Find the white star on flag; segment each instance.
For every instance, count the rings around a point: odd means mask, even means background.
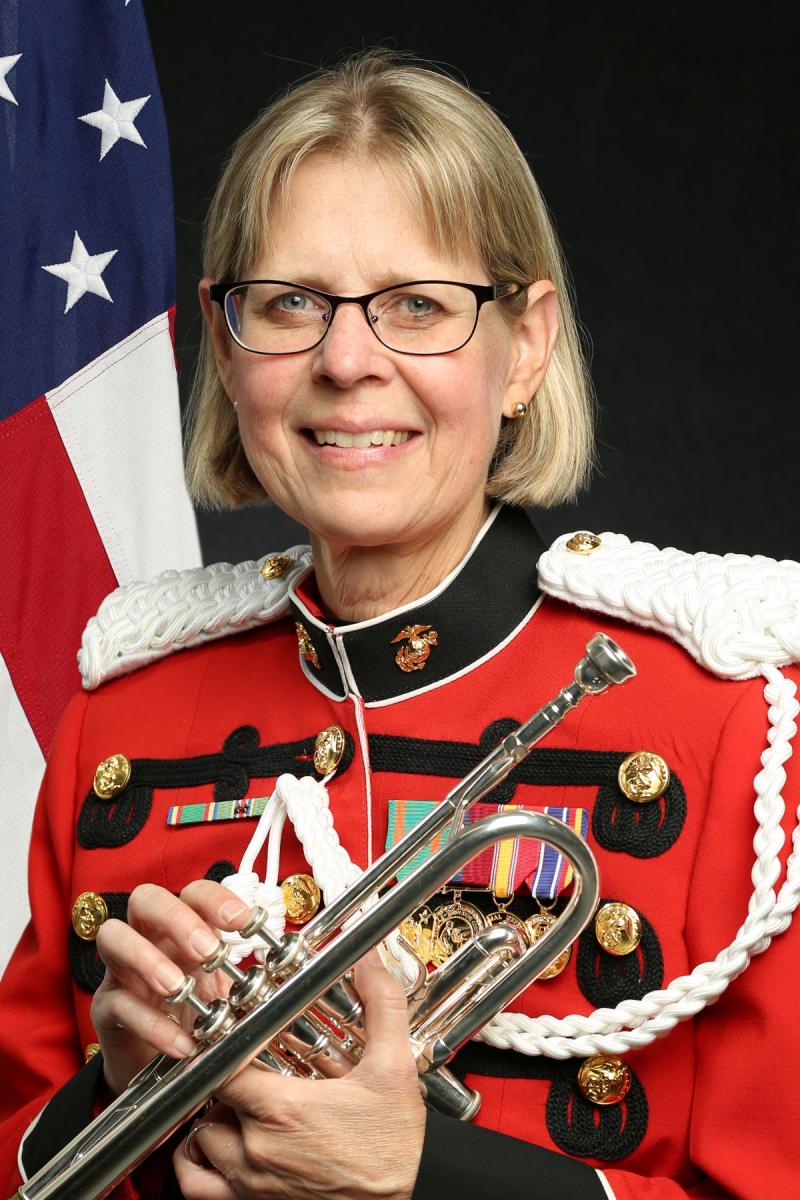
[[[62,263],[42,266],[44,270],[67,282],[68,286],[65,314],[87,291],[114,303],[102,279],[102,272],[117,252],[117,249],[93,255],[89,254],[77,231],[75,231],[70,261]]]
[[[102,130],[100,158],[101,161],[119,139],[128,140],[146,148],[145,144],[134,124],[135,119],[151,96],[147,96],[124,102],[119,99],[106,79],[102,109],[80,116],[79,120]]]
[[[16,105],[18,103],[7,82],[6,77],[11,70],[23,55],[17,54],[3,57],[0,57],[0,98],[7,100]]]

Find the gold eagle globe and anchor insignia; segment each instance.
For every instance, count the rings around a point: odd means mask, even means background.
[[[93,791],[98,798],[104,800],[111,800],[125,788],[130,780],[132,770],[130,760],[122,752],[111,755],[99,763],[96,769],[93,781]]]
[[[285,574],[288,569],[294,565],[294,561],[290,556],[283,554],[269,556],[260,567],[260,574],[265,580],[269,580],[279,578]]]
[[[71,918],[73,930],[80,939],[87,942],[95,940],[99,929],[108,918],[109,913],[107,905],[102,895],[92,891],[87,891],[79,895],[75,900],[72,907]]]
[[[304,660],[316,668],[320,669],[320,661],[307,629],[299,622],[295,622],[295,629],[300,653]]]
[[[632,1082],[631,1070],[624,1061],[613,1055],[599,1054],[586,1059],[578,1070],[578,1085],[582,1095],[593,1104],[603,1106],[619,1104],[629,1092]]]
[[[618,772],[619,787],[627,798],[636,803],[644,804],[659,798],[663,794],[670,782],[670,773],[668,765],[660,755],[646,750],[640,750],[626,757],[620,765]]]
[[[392,640],[391,645],[403,641],[408,641],[408,645],[401,646],[396,653],[395,662],[402,671],[407,672],[424,669],[430,655],[431,647],[438,644],[438,632],[429,625],[414,625],[404,627]]]

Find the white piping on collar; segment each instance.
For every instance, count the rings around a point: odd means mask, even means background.
[[[480,667],[505,649],[518,635],[527,624],[535,615],[544,599],[544,594],[540,594],[534,604],[515,628],[500,643],[478,659],[443,679],[395,697],[365,703],[365,707],[369,709],[385,707],[418,697],[424,693],[432,691],[449,684],[469,674]]]
[[[345,635],[361,631],[383,623],[394,622],[408,612],[430,603],[447,590],[469,562],[501,511],[503,505],[497,504],[480,529],[466,554],[453,569],[434,589],[413,601],[375,617],[348,624],[336,624],[335,629],[336,635]],[[316,617],[296,594],[296,585],[302,581],[297,577],[289,593],[293,602],[319,630],[327,630],[331,627],[323,619]]]

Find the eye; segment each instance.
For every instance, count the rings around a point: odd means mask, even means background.
[[[311,305],[311,298],[307,295],[297,292],[287,292],[272,300],[272,305],[280,308],[286,311],[304,311],[307,307]]]
[[[434,311],[438,306],[431,298],[419,295],[407,295],[399,298],[401,303],[410,315],[428,315]]]

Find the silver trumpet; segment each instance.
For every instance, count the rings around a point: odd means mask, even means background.
[[[191,1004],[198,1014],[194,1032],[199,1044],[194,1056],[178,1061],[159,1055],[133,1079],[124,1093],[43,1168],[23,1184],[12,1200],[100,1200],[195,1112],[242,1065],[254,1059],[266,1069],[316,1078],[342,1075],[360,1060],[364,1042],[362,1005],[347,976],[353,965],[458,872],[465,863],[494,843],[511,838],[537,838],[563,853],[574,869],[574,889],[560,920],[533,946],[512,924],[498,924],[480,932],[430,975],[422,963],[409,995],[410,1035],[426,1103],[454,1116],[469,1120],[478,1109],[481,1097],[464,1086],[445,1066],[460,1047],[546,969],[576,939],[593,915],[598,895],[597,867],[588,845],[562,822],[541,814],[507,810],[463,828],[465,811],[500,782],[584,696],[598,694],[636,674],[630,659],[608,636],[596,633],[576,667],[573,681],[504,740],[447,795],[432,812],[300,932],[276,937],[267,930],[263,911],[254,908],[242,933],[260,936],[267,948],[266,962],[243,971],[228,962],[225,942],[204,965],[210,972],[221,968],[233,979],[229,996],[208,1006],[195,996],[190,975],[170,1001]],[[451,826],[447,844],[369,907],[364,905],[445,826]]]

